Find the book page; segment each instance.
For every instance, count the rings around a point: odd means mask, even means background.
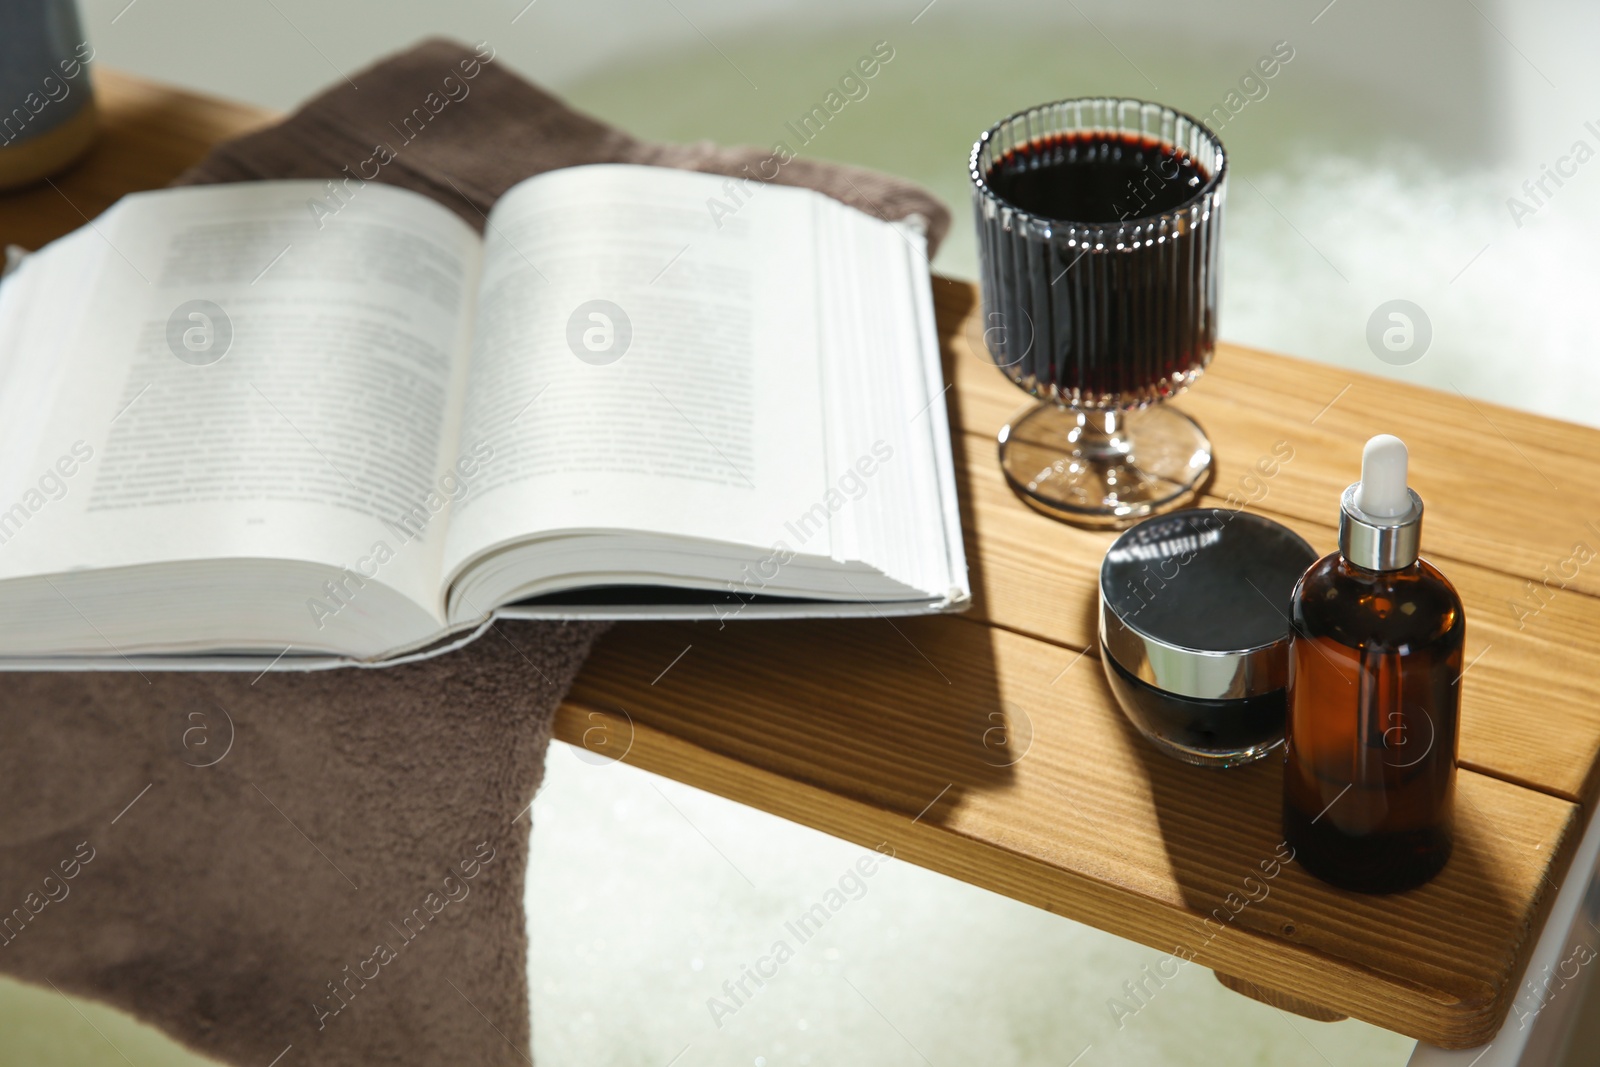
[[[307,588],[308,613],[319,599],[332,614],[360,610],[360,582],[378,580],[421,604],[438,623],[438,574],[448,508],[466,489],[455,455],[466,346],[481,247],[476,234],[449,211],[416,194],[371,183],[269,182],[168,190],[128,197],[71,241],[98,246],[97,266],[72,284],[33,285],[23,315],[50,339],[51,382],[28,398],[37,435],[30,460],[11,464],[0,506],[0,578],[176,561],[252,558],[311,561],[355,574],[343,597]],[[53,246],[23,268],[44,277]]]
[[[491,441],[496,460],[453,515],[444,571],[451,578],[474,557],[511,542],[560,531],[632,531],[768,547],[786,539],[785,524],[811,507],[827,490],[819,378],[813,192],[658,168],[601,164],[552,172],[520,184],[503,197],[490,217],[462,428],[462,442]]]

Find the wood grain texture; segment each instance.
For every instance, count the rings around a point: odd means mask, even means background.
[[[1219,972],[1214,972],[1217,979],[1226,988],[1275,1007],[1302,1015],[1315,1021],[1330,1022],[1342,1020],[1349,1017],[1342,1014],[1280,992],[1262,987],[1256,983]]]
[[[1573,668],[1593,661],[1600,642],[1600,599],[1576,592],[1553,598],[1544,612],[1521,627],[1505,607],[1506,599],[1518,595],[1522,579],[1430,551],[1426,553],[1454,582],[1466,606],[1468,627],[1460,757],[1465,765],[1573,800],[1594,796],[1600,749],[1600,704],[1592,698],[1594,671]],[[957,457],[963,480],[964,530],[974,586],[975,607],[965,616],[1097,655],[1097,583],[1100,560],[1115,534],[1073,528],[1031,510],[1018,513],[1018,500],[1003,479],[991,439],[963,434]],[[1246,509],[1265,513],[1296,531],[1321,553],[1335,550],[1337,527],[1275,512],[1264,506]],[[1300,452],[1265,483],[1269,506],[1278,487],[1299,476]],[[1201,504],[1232,511],[1226,499],[1211,495]]]
[[[957,440],[960,496],[978,606],[965,617],[794,623],[623,624],[603,641],[557,719],[563,739],[871,847],[887,842],[899,857],[1212,967],[1251,984],[1449,1047],[1486,1041],[1506,1014],[1547,903],[1561,880],[1581,808],[1595,799],[1600,712],[1587,700],[1600,630],[1600,565],[1586,566],[1522,626],[1504,601],[1571,555],[1575,540],[1599,546],[1600,433],[1476,402],[1224,344],[1207,376],[1179,402],[1211,433],[1217,453],[1210,503],[1230,507],[1230,493],[1288,522],[1321,549],[1331,548],[1338,493],[1353,478],[1366,435],[1402,426],[1416,456],[1416,485],[1429,503],[1424,548],[1458,584],[1469,607],[1468,656],[1484,652],[1466,682],[1457,855],[1437,880],[1414,892],[1384,899],[1341,893],[1278,861],[1279,770],[1274,760],[1228,773],[1187,768],[1153,752],[1126,724],[1111,701],[1094,652],[1094,578],[1109,535],[1071,529],[1032,512],[1009,494],[994,462],[993,435],[1026,399],[972,351],[977,331],[972,287],[939,278],[935,286]],[[0,239],[34,248],[83,224],[125,192],[165,185],[216,141],[270,121],[270,112],[211,100],[97,69],[103,134],[89,156],[49,184],[0,197]],[[1282,440],[1296,453],[1260,490],[1248,469]],[[1108,998],[1128,976],[1106,976]]]
[[[1548,894],[1551,858],[1564,852],[1578,809],[1568,801],[1467,770],[1460,774],[1457,853],[1438,879],[1403,897],[1369,897],[1333,890],[1279,859],[1280,765],[1273,759],[1228,773],[1191,768],[1153,751],[1118,714],[1095,659],[1056,645],[953,617],[822,623],[618,625],[587,664],[557,722],[558,736],[662,773],[872,847],[885,841],[906,859],[1305,1000],[1438,1044],[1465,1048],[1489,1038],[1503,1016]],[[1108,976],[1108,996],[1115,995],[1121,976]]]
[[[53,178],[0,196],[0,243],[35,249],[93,219],[125,193],[163,187],[202,158],[213,144],[269,123],[276,115],[268,110],[220,101],[95,66],[91,68],[99,112],[99,132],[96,142],[81,159]]]

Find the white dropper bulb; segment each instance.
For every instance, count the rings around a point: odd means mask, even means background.
[[[1364,448],[1361,479],[1355,494],[1355,505],[1361,511],[1375,518],[1391,518],[1403,515],[1411,509],[1411,500],[1407,487],[1408,452],[1405,443],[1394,435],[1380,434],[1369,439]]]

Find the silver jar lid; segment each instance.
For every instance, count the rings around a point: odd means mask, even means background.
[[[1137,679],[1166,693],[1194,700],[1229,700],[1260,696],[1286,687],[1292,594],[1296,581],[1319,556],[1308,542],[1281,524],[1252,513],[1222,509],[1190,509],[1152,518],[1122,533],[1108,550],[1100,570],[1100,637],[1106,654]]]

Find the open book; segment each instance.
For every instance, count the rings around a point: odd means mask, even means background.
[[[262,182],[130,195],[93,223],[24,259],[0,291],[0,666],[253,666],[282,655],[285,667],[380,662],[454,646],[498,617],[731,617],[910,613],[962,608],[969,600],[923,237],[914,223],[887,224],[807,189],[748,186],[730,213],[726,178],[650,167],[596,164],[527,179],[500,198],[481,237],[450,211],[422,195],[374,183]]]

